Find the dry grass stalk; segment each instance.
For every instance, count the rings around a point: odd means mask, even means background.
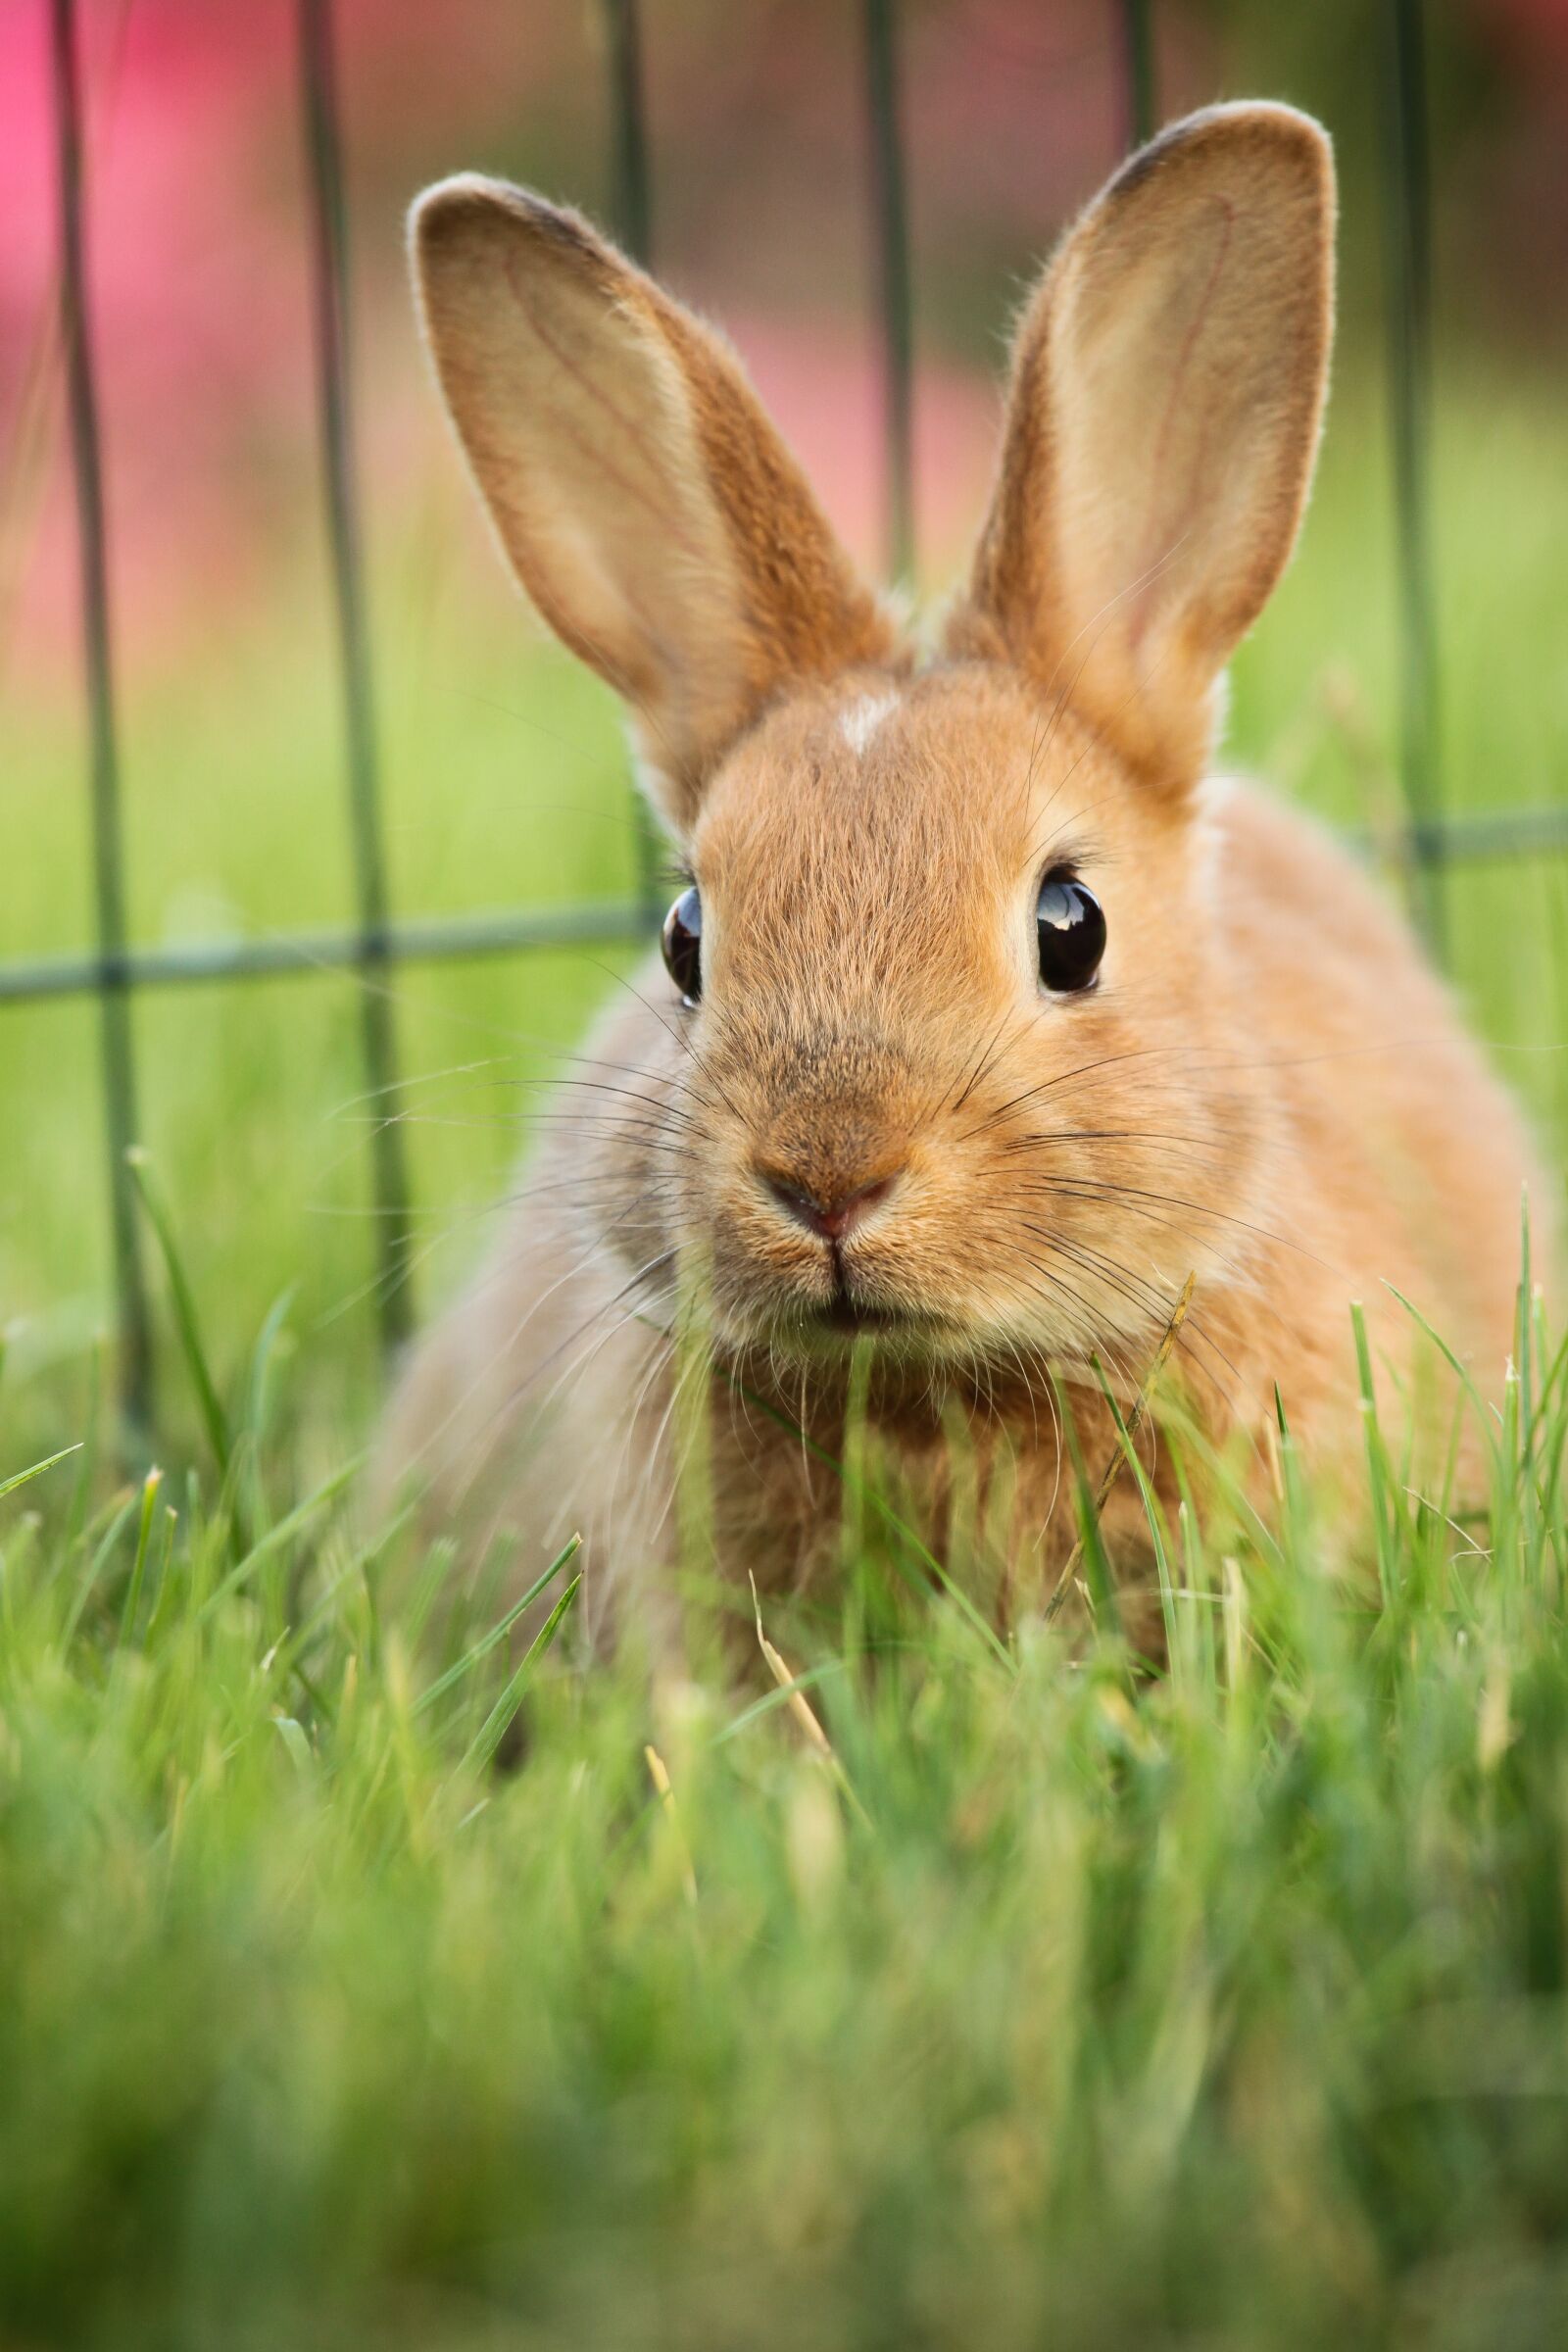
[[[645,1743],[644,1754],[650,1777],[664,1813],[680,1858],[683,1889],[687,1901],[694,1906],[698,1899],[698,1886],[690,1849],[685,1838],[667,1769],[662,1756],[651,1743]]]
[[[848,1800],[861,1818],[865,1818],[864,1811],[834,1751],[820,1721],[807,1699],[792,1669],[764,1633],[755,1579],[749,1576],[753,1595],[756,1630],[760,1647],[777,1686],[785,1694],[789,1708],[814,1750],[831,1773]]]

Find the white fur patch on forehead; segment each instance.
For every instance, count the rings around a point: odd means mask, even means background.
[[[898,693],[888,692],[878,695],[863,695],[848,706],[839,715],[839,730],[850,749],[858,758],[863,755],[880,726],[899,707]]]

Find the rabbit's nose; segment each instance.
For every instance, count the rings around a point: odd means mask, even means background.
[[[868,1183],[822,1198],[781,1171],[760,1166],[757,1172],[762,1185],[791,1217],[806,1228],[835,1243],[842,1241],[860,1220],[889,1197],[903,1172],[897,1169]]]

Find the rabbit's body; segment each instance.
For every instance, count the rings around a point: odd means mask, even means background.
[[[1031,1085],[1044,1091],[994,1124],[985,1159],[928,1210],[935,1264],[918,1277],[932,1303],[990,1260],[994,1191],[965,1200],[965,1181],[1015,1186],[1022,1139],[1082,1132],[1061,1176],[1085,1221],[1058,1241],[1094,1316],[1077,1350],[1053,1350],[1092,1474],[1112,1454],[1117,1438],[1086,1358],[1094,1348],[1125,1405],[1150,1362],[1188,1271],[1200,1277],[1174,1372],[1192,1409],[1221,1446],[1233,1439],[1259,1467],[1277,1383],[1302,1452],[1324,1473],[1356,1455],[1361,1433],[1348,1300],[1363,1299],[1386,1390],[1409,1372],[1418,1328],[1391,1293],[1401,1291],[1494,1382],[1510,1351],[1520,1178],[1528,1158],[1518,1120],[1398,920],[1348,856],[1313,825],[1240,783],[1207,788],[1193,851],[1211,922],[1207,1015],[1197,1035],[1178,1022],[1144,1051],[1108,1032],[1062,1041],[1066,1086],[1001,1054],[961,1104],[974,1059],[945,1058],[923,1023],[904,1042],[949,1135],[973,1131]],[[429,1472],[441,1522],[525,1538],[524,1571],[581,1529],[599,1633],[616,1619],[629,1577],[645,1609],[668,1604],[661,1568],[679,1547],[676,1464],[695,1452],[692,1399],[676,1403],[672,1261],[691,1156],[705,1154],[690,1051],[671,1025],[665,977],[655,958],[612,1004],[565,1093],[577,1105],[531,1160],[479,1276],[417,1351],[387,1437],[389,1460]],[[882,1345],[868,1374],[867,1416],[889,1441],[911,1516],[941,1544],[957,1479],[965,1511],[984,1522],[1023,1606],[1050,1592],[1077,1533],[1070,1479],[1046,1370],[1022,1334],[977,1354]],[[718,1558],[738,1586],[800,1588],[838,1557],[848,1343],[825,1339],[808,1357],[737,1340],[699,1382]],[[876,693],[947,699],[980,761],[1016,718],[1009,681],[960,667]],[[868,782],[829,700],[817,726],[824,799]],[[1142,1501],[1128,1479],[1106,1512],[1109,1548],[1136,1563],[1147,1539]],[[766,1042],[744,1034],[713,1077],[712,1109],[765,1060]],[[1170,1478],[1164,1450],[1145,1447],[1158,1491]],[[863,710],[872,691],[858,681],[842,710]],[[1020,1266],[1027,1328],[1037,1270]],[[1098,1187],[1130,1187],[1118,1217]],[[1057,732],[1060,768],[1083,759]]]
[[[1322,134],[1286,110],[1249,107],[1194,118],[1133,162],[1070,234],[1022,326],[998,491],[969,588],[921,661],[853,575],[722,347],[574,220],[491,183],[456,182],[426,202],[419,245],[429,333],[464,442],[516,568],[562,634],[629,696],[658,799],[693,872],[656,963],[610,1011],[478,1280],[415,1354],[382,1446],[387,1479],[419,1475],[446,1520],[518,1531],[523,1567],[579,1528],[600,1630],[633,1612],[667,1629],[682,1510],[701,1506],[722,1571],[764,1588],[808,1582],[839,1554],[846,1399],[855,1391],[907,1510],[938,1544],[965,1523],[1023,1603],[1052,1588],[1076,1532],[1057,1398],[1064,1395],[1092,1476],[1116,1443],[1096,1365],[1125,1404],[1138,1393],[1189,1273],[1197,1284],[1170,1374],[1205,1439],[1260,1465],[1277,1396],[1328,1488],[1360,1454],[1349,1300],[1362,1298],[1384,1378],[1415,1401],[1413,1302],[1490,1382],[1508,1352],[1525,1146],[1519,1122],[1396,917],[1326,836],[1245,787],[1204,784],[1215,675],[1288,557],[1311,466],[1327,348],[1330,178]],[[1104,1521],[1111,1552],[1135,1562],[1147,1522],[1128,1479]]]

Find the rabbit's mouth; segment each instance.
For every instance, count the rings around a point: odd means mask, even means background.
[[[809,1322],[817,1331],[848,1339],[880,1339],[913,1344],[923,1340],[929,1345],[947,1325],[946,1319],[928,1309],[903,1304],[891,1304],[870,1296],[845,1263],[841,1251],[834,1250],[835,1292],[811,1310]]]
[[[728,1330],[715,1336],[745,1354],[758,1346],[776,1358],[798,1357],[815,1364],[839,1356],[848,1343],[870,1342],[896,1356],[918,1355],[922,1360],[946,1354],[958,1339],[958,1328],[951,1316],[918,1304],[873,1298],[852,1277],[841,1272],[839,1282],[829,1297],[810,1299],[780,1297],[740,1305]]]
[[[818,1310],[818,1320],[828,1330],[851,1337],[897,1333],[907,1328],[912,1320],[909,1316],[859,1300],[844,1290]]]
[[[814,1310],[818,1324],[832,1333],[851,1338],[906,1334],[915,1325],[929,1322],[930,1318],[878,1301],[868,1294],[848,1263],[843,1243],[835,1237],[829,1244],[834,1289],[829,1298]]]

